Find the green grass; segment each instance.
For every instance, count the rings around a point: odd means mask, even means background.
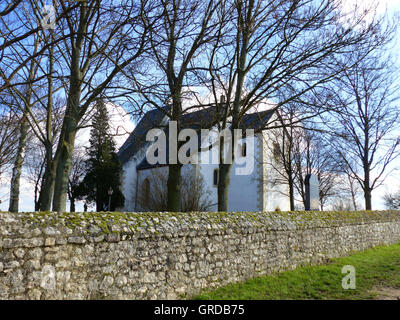
[[[292,271],[283,272],[278,274],[251,279],[245,282],[228,285],[212,291],[208,290],[193,298],[203,300],[271,300],[280,299],[284,300],[333,299],[373,299],[377,293],[371,292],[374,287],[387,287],[400,289],[400,244],[375,248],[343,258],[333,259],[329,265],[300,267]],[[344,265],[353,265],[356,270],[356,290],[343,290],[342,285],[342,278],[347,275],[341,273]]]

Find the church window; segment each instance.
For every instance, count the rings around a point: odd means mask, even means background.
[[[213,184],[214,186],[218,186],[219,172],[218,168],[217,170],[216,168],[213,173]]]
[[[242,145],[241,151],[242,157],[246,157],[247,155],[247,145],[248,144],[244,143]]]

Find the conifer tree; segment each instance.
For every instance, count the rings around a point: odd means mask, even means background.
[[[121,165],[116,153],[115,143],[110,133],[109,117],[106,105],[103,101],[99,100],[96,105],[96,110],[92,122],[92,126],[90,140],[90,146],[87,151],[89,156],[85,164],[86,174],[82,182],[78,187],[75,193],[78,199],[84,199],[89,203],[96,203],[96,211],[113,211],[118,207],[124,206],[124,197],[120,189],[120,181]],[[112,190],[112,196],[109,195],[109,190]]]

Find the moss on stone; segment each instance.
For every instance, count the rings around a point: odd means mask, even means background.
[[[78,228],[86,229],[94,225],[99,227],[104,234],[115,233],[121,233],[124,228],[129,233],[136,234],[140,229],[145,230],[153,229],[152,233],[156,235],[160,233],[157,228],[167,221],[184,225],[188,228],[194,225],[210,225],[213,229],[215,225],[222,229],[226,229],[245,224],[252,227],[267,228],[271,229],[288,224],[293,225],[300,229],[314,227],[327,227],[336,225],[351,224],[359,224],[371,222],[385,222],[400,218],[400,211],[368,211],[346,212],[332,211],[328,212],[304,211],[289,212],[275,211],[273,212],[235,212],[231,213],[223,212],[212,212],[208,213],[200,212],[181,213],[169,212],[148,212],[138,213],[116,212],[94,212],[72,213],[39,212],[18,214],[25,222],[34,224],[43,227],[49,227],[64,226],[70,229],[74,230]]]

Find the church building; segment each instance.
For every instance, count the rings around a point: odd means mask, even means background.
[[[271,135],[283,134],[283,129],[279,127],[279,113],[275,109],[247,114],[243,118],[241,124],[243,134],[238,141],[230,177],[228,209],[230,212],[259,211],[289,210],[288,186],[277,183],[277,167],[274,163],[274,146],[276,139],[271,139]],[[167,192],[166,185],[168,174],[168,163],[162,163],[150,164],[146,155],[151,147],[155,142],[146,141],[146,137],[150,129],[159,128],[167,133],[170,119],[162,109],[155,109],[147,112],[130,135],[119,151],[119,156],[123,169],[121,189],[125,197],[125,207],[121,210],[130,212],[149,211],[165,211],[166,196]],[[219,159],[219,147],[213,147],[219,136],[218,127],[216,123],[217,117],[214,106],[185,114],[181,122],[184,127],[196,130],[198,134],[198,150],[195,155],[196,159],[195,163],[184,164],[181,170],[182,174],[181,192],[182,196],[182,206],[187,210],[217,211],[218,196],[217,189],[219,174],[219,164],[215,159]],[[211,133],[207,136],[200,135],[201,129],[208,129]],[[249,137],[245,135],[246,130],[252,130],[255,134]],[[193,204],[194,201],[201,202],[200,209]],[[169,149],[167,144],[167,155]]]

